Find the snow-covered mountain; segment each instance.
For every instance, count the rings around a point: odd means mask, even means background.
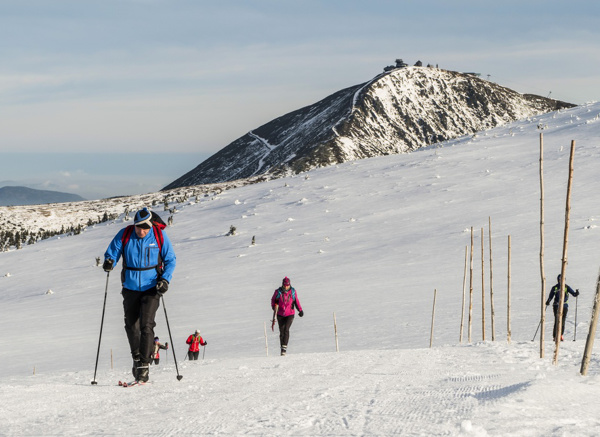
[[[425,146],[492,128],[513,121],[572,106],[567,103],[536,96],[519,93],[472,75],[426,67],[407,67],[392,70],[377,76],[371,81],[342,90],[314,104],[282,116],[248,133],[227,146],[164,188],[169,189],[193,185],[228,181],[264,174],[274,177],[306,171],[310,169],[364,158],[409,152]]]
[[[375,436],[600,436],[600,341],[596,340],[587,377],[579,375],[600,262],[600,192],[597,187],[600,152],[600,104],[596,103],[532,118],[406,154],[365,159],[314,170],[301,175],[187,196],[176,191],[85,203],[0,209],[25,228],[42,220],[29,210],[46,211],[49,222],[66,223],[113,208],[118,217],[83,229],[79,236],[55,237],[0,254],[0,418],[0,436],[78,435]],[[94,262],[126,222],[125,209],[151,203],[164,220],[172,214],[175,222],[166,229],[177,255],[177,269],[157,316],[156,335],[173,346],[150,371],[150,385],[130,389],[119,388],[116,381],[131,377],[131,359],[125,334],[118,271],[108,276]],[[552,364],[552,310],[546,311],[544,359],[539,357],[539,332],[532,343],[540,319],[539,216],[539,134],[544,133],[546,295],[561,268],[570,142],[576,140],[566,282],[582,292],[570,305],[558,366]],[[306,314],[293,322],[287,357],[277,356],[278,336],[266,325],[271,317],[270,297],[284,275],[290,277]],[[472,340],[469,344],[466,317],[460,344],[461,315],[469,312],[469,284],[464,302],[465,248],[471,244],[471,228],[475,229]],[[197,328],[208,342],[205,360],[184,361],[187,336]],[[510,234],[511,343],[507,342],[508,238]],[[96,381],[92,386],[102,315],[103,327]],[[491,284],[495,303],[495,341],[491,336]],[[236,236],[225,236],[232,224],[238,229]],[[491,217],[492,252],[487,238]],[[169,212],[160,201],[169,197]],[[493,252],[493,282],[489,274]],[[485,229],[482,252],[480,228]],[[336,353],[335,315],[339,349]],[[173,340],[169,340],[166,312]]]

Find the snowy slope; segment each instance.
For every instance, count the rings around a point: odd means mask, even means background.
[[[48,240],[0,254],[0,346],[3,372],[0,378],[2,435],[594,435],[600,434],[600,407],[596,401],[600,362],[595,348],[588,377],[578,376],[598,270],[600,195],[595,185],[600,154],[600,104],[593,104],[508,125],[412,153],[356,161],[287,178],[250,185],[179,203],[168,233],[175,246],[179,264],[165,301],[182,380],[178,382],[171,352],[151,374],[152,385],[129,389],[116,388],[116,380],[129,378],[131,364],[123,328],[118,273],[110,274],[97,386],[91,386],[107,275],[94,263],[123,224],[121,220],[98,225],[77,236]],[[539,359],[539,344],[531,342],[539,321],[539,126],[544,126],[546,201],[546,271],[550,288],[560,267],[570,140],[577,140],[569,244],[568,284],[579,289],[577,337],[574,343],[575,300],[571,305],[558,366],[551,365],[552,343],[546,342],[546,358]],[[287,358],[277,356],[277,335],[268,331],[269,357],[265,349],[264,325],[270,317],[269,298],[285,274],[291,277],[306,314],[295,320]],[[470,228],[475,228],[473,340],[459,344],[465,247],[470,243]],[[185,337],[198,328],[209,342],[204,362],[185,362]],[[492,220],[496,341],[490,342],[488,217]],[[507,235],[512,239],[512,343],[506,343]],[[482,343],[480,228],[485,230],[486,340]],[[434,288],[437,292],[433,348],[428,349]],[[164,343],[169,337],[161,307],[156,332]],[[340,352],[336,354],[332,314],[336,315]],[[232,224],[237,228],[237,236],[225,236]],[[545,337],[552,338],[550,312]]]

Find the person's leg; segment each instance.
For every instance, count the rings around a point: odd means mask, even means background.
[[[198,360],[199,355],[199,351],[195,351],[197,352],[193,352],[193,358],[194,360]]]
[[[188,360],[191,360],[189,361],[193,360],[193,352],[189,350],[188,351]]]
[[[134,360],[139,359],[140,351],[140,326],[139,319],[141,302],[140,301],[141,293],[126,289],[122,290],[124,314],[124,326],[130,347],[131,354]]]
[[[564,335],[565,327],[566,320],[568,311],[568,307],[565,306],[563,309],[562,322],[561,332],[561,336]],[[562,338],[561,339],[562,341]]]
[[[557,306],[553,306],[554,319],[553,336],[553,340],[556,341],[556,338],[558,326],[558,315],[557,317],[558,308]]]
[[[287,347],[289,339],[290,332],[290,328],[292,324],[294,319],[294,315],[284,317],[278,315],[278,323],[280,332],[280,336],[281,354],[285,355],[287,351]]]
[[[142,361],[149,364],[154,348],[154,327],[156,326],[155,319],[156,312],[160,304],[160,297],[155,289],[151,289],[141,293],[140,318],[139,324],[140,332],[140,343],[139,348]]]

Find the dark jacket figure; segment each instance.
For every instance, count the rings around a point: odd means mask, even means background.
[[[200,331],[196,330],[194,334],[190,335],[186,341],[189,346],[188,353],[188,358],[191,362],[191,360],[198,360],[199,354],[200,346],[206,346],[207,342],[200,336]]]
[[[155,315],[160,303],[160,296],[167,291],[176,263],[176,257],[169,239],[163,230],[165,226],[159,216],[144,208],[136,213],[133,224],[118,232],[106,250],[103,269],[109,273],[122,257],[123,261],[123,269],[121,275],[125,327],[134,363],[133,374],[137,381],[146,382],[149,377],[149,364],[152,358],[154,342]]]
[[[560,301],[560,295],[559,291],[560,289],[561,275],[558,275],[557,280],[557,284],[553,286],[551,290],[548,298],[546,302],[547,307],[554,298],[553,309],[555,321],[553,331],[553,339],[555,342],[557,337],[558,323],[558,312]],[[577,297],[579,294],[579,290],[575,291],[569,286],[565,282],[564,297],[562,319],[561,334],[560,338],[562,342],[565,328],[565,323],[568,311],[568,303],[569,294]]]
[[[294,307],[298,309],[300,317],[303,317],[304,313],[295,289],[291,285],[290,279],[286,276],[282,282],[282,286],[275,291],[271,299],[271,307],[274,312],[273,327],[276,316],[280,333],[281,356],[285,356],[287,352],[287,347],[290,335],[289,331],[294,319],[295,313]]]
[[[152,359],[150,363],[151,364],[153,363],[157,365],[159,364],[160,356],[160,349],[167,350],[169,346],[167,341],[163,346],[159,341],[159,337],[155,337],[154,340],[154,350],[152,355]]]

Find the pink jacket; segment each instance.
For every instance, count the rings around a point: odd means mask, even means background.
[[[277,315],[286,317],[295,314],[294,307],[294,303],[296,308],[300,311],[302,311],[302,307],[300,303],[295,289],[292,286],[287,292],[280,288],[276,289],[272,297],[271,302],[271,308],[274,309],[276,304],[278,307]]]

